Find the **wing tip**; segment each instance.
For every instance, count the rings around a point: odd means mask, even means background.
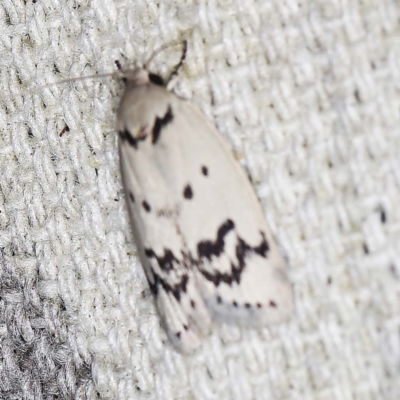
[[[293,312],[294,306],[293,293],[291,287],[286,293],[282,293],[278,297],[273,297],[261,300],[254,299],[240,302],[236,300],[227,300],[217,293],[212,297],[206,300],[206,304],[210,311],[214,320],[232,324],[237,324],[243,326],[261,327],[267,325],[283,322],[288,319]]]

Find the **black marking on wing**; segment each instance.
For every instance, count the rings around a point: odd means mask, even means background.
[[[179,260],[175,257],[171,250],[167,249],[164,249],[164,255],[162,256],[157,256],[155,252],[151,249],[147,248],[145,251],[146,256],[151,259],[154,258],[157,260],[159,266],[162,271],[168,273],[174,270],[174,263],[175,263],[179,264]]]
[[[204,176],[208,176],[208,169],[207,167],[203,165],[201,168],[202,173]]]
[[[141,136],[143,137],[137,137],[139,138],[134,137],[128,129],[126,129],[122,131],[119,131],[119,135],[122,141],[127,141],[130,145],[136,149],[138,148],[138,145],[139,141],[142,141],[146,139],[146,135]]]
[[[165,86],[164,83],[163,78],[158,75],[153,73],[149,73],[148,77],[149,77],[150,82],[158,86]]]
[[[160,288],[161,287],[166,293],[171,294],[175,297],[177,301],[180,301],[182,293],[186,293],[189,276],[185,273],[181,275],[179,282],[172,284],[170,284],[153,270],[153,276],[154,282],[149,284],[151,290],[155,296],[157,296]]]
[[[155,144],[159,139],[162,129],[167,126],[167,125],[173,121],[174,117],[171,106],[169,105],[167,110],[164,116],[160,118],[158,117],[156,118],[152,132],[152,143]]]
[[[205,258],[211,262],[212,257],[219,257],[223,253],[225,245],[225,237],[230,231],[234,229],[235,226],[232,220],[228,219],[218,228],[217,236],[215,241],[208,240],[202,241],[197,245],[198,256],[200,261]]]
[[[151,210],[151,208],[147,201],[144,200],[142,203],[142,205],[146,212],[150,212]]]
[[[184,198],[188,200],[192,199],[193,197],[193,191],[191,187],[192,186],[188,184],[188,185],[185,186],[183,193]]]
[[[182,258],[180,259],[174,254],[172,250],[165,248],[163,256],[157,255],[152,248],[146,248],[144,251],[146,256],[150,259],[156,259],[159,267],[162,272],[169,276],[168,274],[176,272],[170,279],[159,275],[155,269],[151,267],[152,278],[149,279],[149,286],[154,295],[157,296],[161,287],[167,294],[171,294],[177,299],[175,300],[180,301],[182,294],[186,293],[189,277],[186,271],[191,264],[192,266],[195,262],[189,254],[183,251],[181,251]],[[169,282],[167,281],[173,279],[174,283]]]
[[[266,258],[267,254],[269,250],[269,246],[266,240],[264,232],[260,232],[262,237],[260,244],[258,246],[252,247],[245,242],[244,240],[239,237],[238,239],[238,243],[236,247],[236,254],[240,269],[245,267],[245,261],[247,254],[254,252],[262,257]]]
[[[205,278],[218,286],[222,283],[230,285],[234,282],[240,283],[242,273],[246,267],[246,261],[247,257],[253,254],[257,254],[262,257],[266,258],[269,250],[269,246],[264,233],[260,232],[262,238],[260,243],[256,246],[252,246],[238,236],[237,237],[236,252],[235,250],[236,260],[231,262],[231,272],[225,273],[216,270],[211,272],[211,271],[201,268],[201,264],[204,259],[211,261],[213,257],[219,257],[224,252],[225,242],[225,237],[234,227],[234,222],[229,219],[223,223],[218,230],[216,241],[203,241],[198,244],[199,264],[199,269]],[[217,298],[219,304],[222,300],[221,298]]]
[[[132,203],[136,202],[135,201],[135,199],[133,194],[130,190],[129,192],[129,196]]]

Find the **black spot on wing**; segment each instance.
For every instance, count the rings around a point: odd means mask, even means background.
[[[183,193],[183,195],[185,199],[189,200],[193,198],[193,191],[190,185],[189,184],[185,186]]]
[[[164,116],[160,118],[158,117],[156,118],[152,132],[152,143],[155,144],[159,139],[162,129],[166,127],[168,124],[172,122],[174,117],[173,115],[171,106],[169,105],[167,110]]]
[[[277,308],[277,304],[272,300],[269,302],[269,306],[272,308]]]
[[[203,165],[201,168],[202,173],[204,176],[208,176],[208,169],[207,167]]]
[[[146,137],[144,134],[143,136],[138,138],[134,137],[128,129],[126,129],[122,131],[119,131],[119,135],[122,141],[127,141],[130,145],[136,149],[138,148],[138,145],[139,141],[142,141],[146,139]]]
[[[197,248],[199,260],[200,262],[205,258],[210,261],[214,257],[219,257],[223,253],[225,246],[225,237],[230,231],[234,229],[235,226],[232,220],[228,219],[218,228],[217,236],[215,241],[208,240],[202,241],[198,244]]]
[[[153,73],[149,73],[149,78],[150,82],[158,86],[164,86],[164,82],[162,78],[158,75]]]
[[[151,208],[147,201],[144,200],[142,203],[142,205],[146,212],[150,212],[151,210]]]
[[[132,203],[136,202],[135,201],[135,199],[133,194],[130,190],[129,192],[129,197]]]

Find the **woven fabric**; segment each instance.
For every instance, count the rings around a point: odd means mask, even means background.
[[[394,0],[366,1],[285,1],[277,0],[205,1],[200,2],[129,0],[0,2],[1,96],[0,121],[0,399],[312,399],[400,399],[400,229],[400,60],[400,5]],[[129,228],[118,166],[117,138],[114,132],[115,110],[124,86],[111,78],[76,81],[44,88],[39,86],[67,78],[115,71],[115,62],[143,61],[160,45],[184,38],[188,40],[187,60],[176,81],[174,91],[198,105],[221,132],[250,175],[278,243],[287,260],[296,300],[296,311],[287,323],[259,330],[214,325],[212,333],[197,353],[189,358],[176,353],[168,343],[159,323]],[[169,48],[152,63],[156,71],[167,76],[179,55]]]

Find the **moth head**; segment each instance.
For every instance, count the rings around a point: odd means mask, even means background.
[[[115,62],[118,68],[117,75],[125,81],[129,85],[135,86],[144,85],[151,83],[160,86],[166,86],[177,73],[183,64],[187,50],[187,43],[185,39],[183,42],[172,42],[166,44],[154,52],[145,63],[143,66],[134,65],[134,67],[126,68],[122,68],[120,63],[116,60]],[[166,85],[162,77],[154,73],[150,72],[150,65],[156,56],[166,49],[178,44],[182,46],[182,54],[180,60],[175,66],[167,79],[166,80]]]
[[[142,67],[137,65],[132,68],[122,68],[118,60],[116,60],[115,63],[118,69],[116,73],[117,77],[124,80],[128,85],[136,86],[151,83],[161,86],[165,86],[163,80],[160,76],[150,72],[145,66]]]
[[[119,63],[116,61],[117,67],[118,65],[118,70],[116,74],[117,76],[125,81],[127,85],[137,86],[141,85],[145,85],[151,82],[150,75],[151,75],[145,68],[137,67],[124,69],[120,67]]]
[[[115,60],[118,70],[116,75],[121,78],[129,85],[136,86],[141,85],[145,85],[151,83],[160,86],[166,86],[177,73],[183,64],[186,55],[187,47],[187,41],[181,42],[175,42],[169,43],[163,46],[152,54],[143,66],[136,65],[132,68],[122,68],[119,62]],[[182,53],[181,57],[179,61],[175,66],[167,79],[165,84],[162,77],[154,73],[150,72],[150,64],[159,53],[172,46],[177,44],[182,45]]]

